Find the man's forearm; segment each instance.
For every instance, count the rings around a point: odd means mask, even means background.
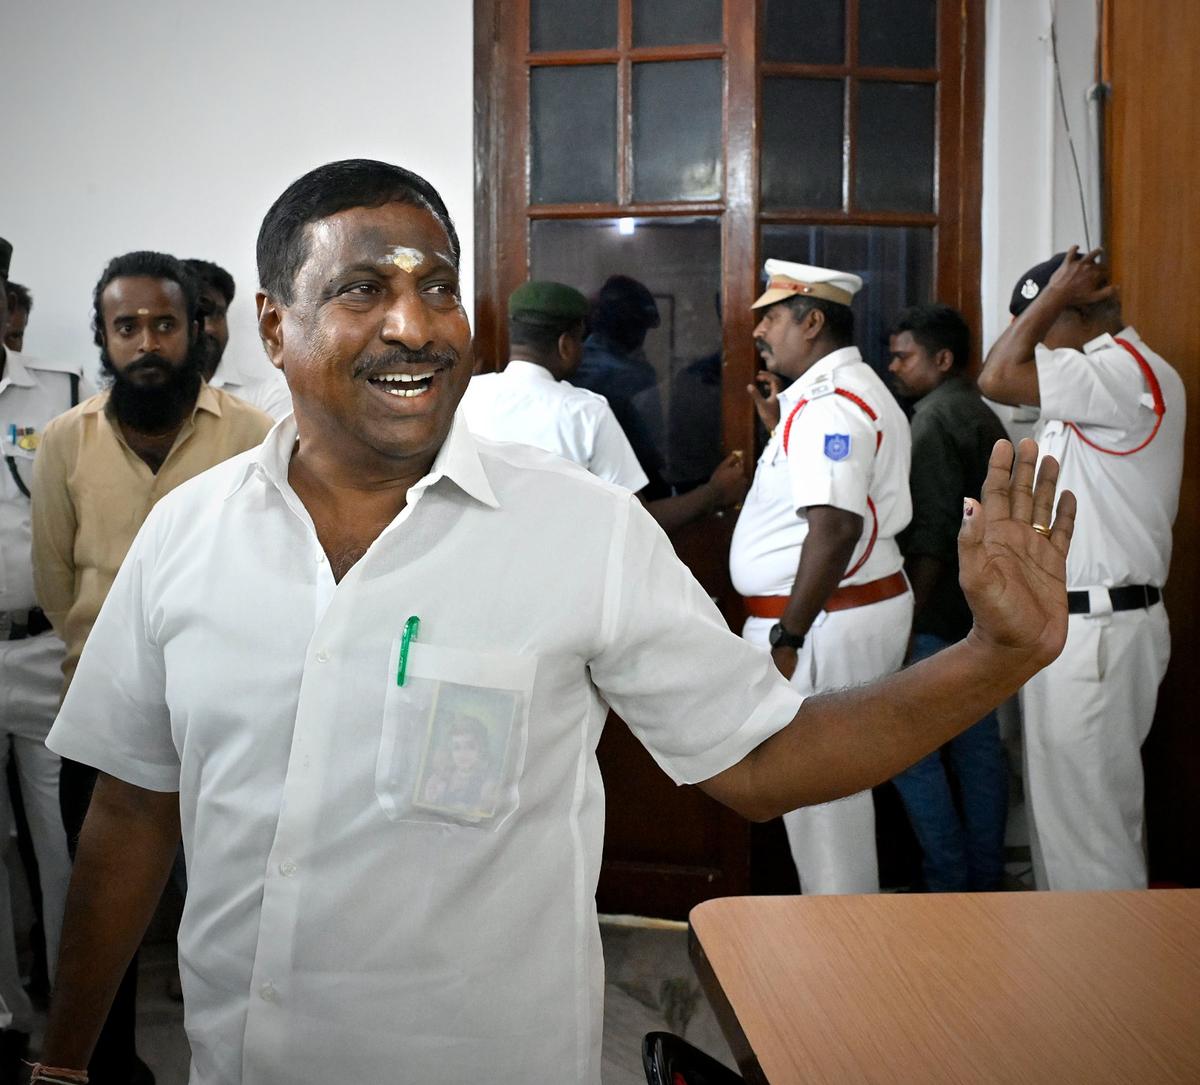
[[[1035,351],[1066,306],[1066,301],[1053,285],[1048,285],[1020,316],[1016,317],[991,348],[978,378],[978,386],[981,393],[993,401],[1015,406],[1038,406],[1040,401],[1035,360]]]
[[[855,547],[861,536],[862,518],[852,514],[826,507],[809,508],[809,532],[805,539],[790,597],[781,621],[785,629],[796,634],[806,634],[844,575]]]
[[[54,992],[42,1058],[47,1065],[81,1069],[86,1067],[123,974],[143,935],[161,895],[179,840],[178,795],[146,791],[100,774],[80,837],[67,903]]]
[[[754,750],[744,762],[749,775],[735,787],[738,795],[753,796],[753,806],[747,810],[744,800],[735,806],[743,815],[761,821],[802,806],[825,802],[881,784],[944,743],[1015,692],[1039,667],[1031,657],[985,646],[973,635],[924,661],[863,688],[808,697],[791,723]],[[705,789],[721,800],[720,777],[715,777]]]
[[[717,500],[712,484],[707,482],[685,493],[650,501],[643,502],[645,508],[664,531],[669,534],[683,526],[716,510]]]

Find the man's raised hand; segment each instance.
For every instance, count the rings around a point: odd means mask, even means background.
[[[1033,440],[1022,440],[1015,456],[1010,442],[998,441],[992,452],[982,492],[982,504],[968,498],[959,538],[960,582],[975,619],[969,639],[991,650],[1002,650],[1032,674],[1054,660],[1062,650],[1067,631],[1066,560],[1074,525],[1076,502],[1070,490],[1061,493],[1055,513],[1055,494],[1059,465],[1052,457],[1045,457],[1034,481],[1038,450]],[[1049,530],[1048,536],[1034,529],[1034,524]]]

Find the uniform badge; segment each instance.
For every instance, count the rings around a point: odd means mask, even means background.
[[[812,400],[825,397],[835,392],[835,385],[831,377],[826,376],[818,379],[807,389],[806,398]]]
[[[21,427],[11,424],[8,428],[8,435],[10,443],[24,451],[34,452],[38,448],[40,437],[35,427]]]
[[[1020,290],[1021,296],[1027,300],[1035,298],[1040,293],[1040,287],[1033,279],[1027,278],[1022,285]]]
[[[846,459],[850,451],[851,442],[849,434],[827,434],[824,439],[824,455],[831,461],[838,462]]]

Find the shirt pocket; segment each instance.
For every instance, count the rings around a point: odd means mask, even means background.
[[[520,780],[525,760],[530,703],[537,661],[536,656],[501,653],[479,653],[420,643],[410,644],[403,687],[397,682],[402,640],[396,637],[391,650],[375,784],[377,800],[392,821],[455,825],[477,831],[495,832],[520,806]]]

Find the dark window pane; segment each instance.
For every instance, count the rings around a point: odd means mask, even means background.
[[[566,67],[534,68],[530,78],[531,170],[531,200],[535,203],[581,202],[610,202],[616,200],[616,67],[610,64]]]
[[[934,251],[934,230],[926,227],[830,226],[764,225],[761,240],[763,258],[775,258],[856,273],[864,279],[864,288],[854,297],[855,340],[865,359],[891,385],[885,371],[889,360],[887,352],[887,333],[903,307],[933,301]]]
[[[761,196],[764,208],[840,208],[843,204],[843,142],[844,82],[840,80],[815,80],[791,78],[767,78],[762,81],[763,119]]]
[[[719,308],[721,261],[720,224],[716,218],[637,220],[544,220],[531,222],[531,277],[566,282],[593,298],[611,275],[632,276],[652,293],[660,317],[657,328],[632,327],[627,334],[609,335],[621,309],[615,305],[597,320],[586,347],[584,362],[573,382],[606,395],[652,482],[652,496],[687,490],[706,480],[720,458],[721,418],[721,324]]]
[[[722,62],[716,59],[706,60],[635,64],[633,68],[633,109],[634,199],[652,201],[720,198],[722,178]]]
[[[617,40],[617,0],[532,0],[530,12],[531,26],[531,51],[577,50],[615,47]]]
[[[860,0],[859,27],[859,64],[868,67],[932,68],[936,66],[937,0]]]
[[[929,211],[934,210],[935,138],[935,87],[929,84],[864,82],[859,85],[856,142],[855,194],[858,208],[865,210]]]
[[[723,41],[722,0],[634,0],[633,42],[635,46],[717,43]]]
[[[845,60],[845,0],[766,0],[762,45],[764,59],[768,61],[786,61],[816,64],[842,64]]]

